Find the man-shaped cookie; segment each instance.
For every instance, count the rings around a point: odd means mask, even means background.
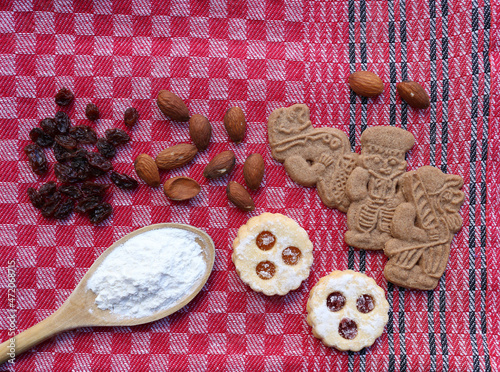
[[[464,200],[464,194],[459,190],[463,184],[462,178],[456,175],[448,175],[433,167],[425,166],[415,171],[406,173],[401,181],[402,189],[406,202],[399,205],[394,214],[391,229],[393,238],[386,243],[384,251],[389,258],[384,270],[384,274],[387,280],[402,287],[424,290],[430,290],[434,289],[445,270],[450,252],[450,246],[453,235],[462,227],[462,220],[459,214],[459,210]]]
[[[372,250],[382,250],[385,244],[391,237],[390,227],[394,212],[397,206],[404,201],[399,185],[400,179],[406,170],[405,154],[414,145],[414,138],[411,133],[399,128],[387,126],[379,126],[366,129],[361,136],[361,153],[358,161],[359,166],[355,168],[347,180],[346,193],[351,202],[347,215],[348,230],[345,236],[346,243],[357,248]]]
[[[268,120],[268,135],[273,157],[278,161],[284,162],[285,170],[296,183],[308,187],[317,186],[318,193],[323,203],[329,207],[338,209],[345,212],[349,205],[349,200],[345,194],[345,187],[348,176],[356,166],[357,154],[350,152],[350,144],[344,132],[329,127],[313,128],[310,119],[308,106],[301,104],[297,104],[287,108],[280,108],[272,112]]]

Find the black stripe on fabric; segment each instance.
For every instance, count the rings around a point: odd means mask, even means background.
[[[435,166],[436,160],[436,146],[437,136],[436,115],[436,107],[438,91],[437,87],[436,40],[436,20],[437,16],[436,11],[436,4],[434,0],[429,0],[430,34],[430,62],[431,66],[430,70],[431,76],[430,99],[431,103],[430,112],[430,157],[430,165]],[[434,313],[434,291],[427,291],[427,308],[428,314],[427,318],[428,324],[428,331],[430,358],[430,363],[431,371],[436,371],[437,367],[435,334]]]
[[[362,70],[367,70],[367,47],[366,43],[367,37],[366,33],[367,21],[367,9],[366,0],[361,0],[360,3],[360,42],[360,55]],[[362,97],[361,104],[361,134],[367,127],[367,110],[368,100],[366,97]],[[365,372],[366,368],[366,349],[364,348],[359,354],[359,372]],[[366,266],[366,250],[359,250],[359,271],[364,273]]]
[[[447,174],[448,140],[449,103],[449,74],[448,51],[448,0],[442,0],[441,5],[442,28],[441,47],[442,71],[442,113],[441,136],[441,170]],[[446,328],[446,271],[439,280],[439,309],[440,331],[441,352],[442,358],[443,370],[449,370],[448,344]]]
[[[396,90],[395,88],[397,81],[395,50],[395,29],[394,0],[388,0],[388,17],[389,23],[388,28],[389,50],[389,58],[390,88],[390,126],[395,126],[396,122]],[[389,354],[388,367],[388,372],[394,372],[396,369],[396,359],[394,343],[394,295],[395,287],[392,283],[388,282],[388,292],[389,314],[387,328]]]
[[[400,359],[399,368],[401,372],[407,372],[407,356],[405,334],[405,315],[404,308],[406,293],[402,287],[399,291],[399,307],[398,316],[400,351]],[[403,81],[408,80],[407,63],[407,45],[406,22],[406,5],[405,0],[401,0],[399,4],[400,17],[399,20],[400,45],[401,61],[401,77]],[[406,130],[407,128],[407,120],[408,106],[405,102],[401,108],[401,127]]]
[[[481,333],[483,341],[483,348],[485,352],[485,372],[491,372],[492,369],[487,340],[486,303],[487,280],[486,251],[486,170],[488,148],[487,143],[489,130],[490,86],[490,71],[489,54],[490,32],[490,6],[488,0],[486,0],[483,9],[483,26],[484,34],[483,57],[484,85],[483,110],[483,125],[484,131],[482,145],[481,168]]]
[[[349,31],[349,54],[350,72],[351,74],[355,72],[355,56],[356,52],[355,41],[355,0],[349,0],[348,7]],[[349,138],[351,149],[354,152],[356,149],[355,119],[356,107],[356,95],[351,89],[350,94],[350,111],[349,134]],[[348,269],[354,269],[354,248],[349,246],[348,259]]]
[[[356,62],[355,28],[356,11],[355,6],[355,0],[349,0],[348,7],[349,29],[349,52],[350,74],[354,73],[356,70],[355,62]],[[356,140],[355,126],[356,120],[355,121],[356,112],[356,94],[351,90],[350,93],[350,111],[349,134],[349,139],[351,147],[351,151],[355,152]],[[348,258],[348,269],[354,270],[354,248],[349,245]],[[354,353],[350,351],[348,353],[348,372],[352,372],[354,369]]]
[[[480,371],[480,365],[477,341],[476,316],[475,310],[476,298],[476,259],[475,255],[476,245],[476,213],[477,173],[476,175],[478,121],[477,120],[479,101],[479,77],[478,54],[478,36],[479,18],[477,1],[474,0],[472,4],[472,42],[471,64],[472,70],[472,88],[471,111],[471,133],[469,183],[469,327],[472,352],[473,372]]]

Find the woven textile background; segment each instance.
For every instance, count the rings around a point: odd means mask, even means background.
[[[187,307],[161,321],[137,327],[80,329],[57,336],[18,357],[14,365],[0,365],[0,371],[163,371],[167,370],[294,371],[497,371],[500,365],[500,261],[497,257],[500,229],[498,194],[500,190],[500,101],[489,92],[499,92],[500,54],[499,31],[493,27],[500,9],[486,0],[293,1],[168,1],[152,0],[112,1],[18,1],[0,0],[0,341],[8,339],[9,321],[7,262],[15,259],[17,331],[24,331],[58,309],[100,253],[114,241],[137,228],[157,222],[182,222],[201,228],[211,235],[217,247],[215,267],[204,289]],[[454,238],[448,268],[436,291],[408,291],[386,283],[382,273],[386,259],[382,253],[353,250],[344,244],[345,215],[322,205],[315,190],[302,188],[290,180],[282,165],[272,159],[267,142],[266,119],[275,108],[304,102],[310,107],[313,125],[335,127],[347,132],[354,150],[359,151],[359,136],[366,127],[380,124],[400,126],[414,133],[417,142],[408,157],[408,169],[430,164],[463,177],[466,200],[461,212],[465,226]],[[28,133],[43,117],[55,114],[54,94],[62,85],[73,89],[77,101],[67,110],[74,124],[85,124],[84,107],[91,100],[99,106],[102,119],[93,125],[100,136],[110,127],[123,128],[123,110],[132,105],[140,111],[140,121],[131,132],[132,142],[120,149],[112,164],[117,171],[134,174],[132,162],[140,152],[156,155],[162,148],[190,140],[186,124],[168,121],[156,107],[155,96],[160,89],[172,90],[185,100],[191,112],[206,115],[213,125],[213,143],[188,166],[162,175],[162,179],[185,174],[201,182],[202,193],[190,202],[177,203],[166,200],[161,188],[152,189],[142,184],[134,193],[112,187],[107,198],[114,207],[113,217],[96,227],[77,213],[64,222],[44,219],[30,204],[25,190],[54,179],[53,166],[45,177],[33,175],[22,149],[30,142]],[[335,270],[349,268],[368,273],[386,290],[391,309],[386,330],[373,346],[358,353],[343,353],[323,346],[307,326],[305,307],[309,291],[319,278]],[[312,273],[299,289],[283,297],[268,297],[255,293],[240,281],[229,255],[238,229],[248,218],[266,211],[285,213],[306,228],[315,247]],[[243,182],[242,165],[248,153],[261,152],[267,165],[263,186],[253,194],[257,209],[251,213],[240,212],[226,200],[225,187],[229,179]],[[361,99],[348,90],[347,77],[351,72],[368,69],[378,74],[385,83],[384,93],[376,99]],[[420,82],[431,95],[431,108],[419,112],[410,108],[396,94],[395,83],[408,79]],[[227,108],[237,105],[245,111],[249,127],[243,144],[230,143],[221,120]],[[206,164],[216,153],[231,148],[238,158],[235,170],[223,179],[208,181],[201,175]]]

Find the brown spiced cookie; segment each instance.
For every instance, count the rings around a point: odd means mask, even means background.
[[[316,186],[322,202],[329,207],[338,209],[345,212],[349,205],[349,200],[345,194],[345,187],[348,176],[356,166],[357,154],[351,152],[348,139],[344,132],[336,129],[326,127],[318,128],[313,127],[310,120],[309,108],[303,104],[297,104],[287,108],[280,108],[272,112],[268,120],[268,137],[273,157],[279,162],[283,162],[286,170],[292,180],[303,186],[310,187]]]
[[[374,280],[364,274],[349,270],[344,271],[335,271],[319,280],[317,284],[311,290],[307,304],[307,310],[308,314],[307,321],[312,328],[313,335],[318,338],[327,346],[343,351],[358,351],[365,347],[370,347],[381,334],[388,320],[388,313],[389,305],[386,299],[384,290],[376,284]]]
[[[281,214],[265,213],[250,219],[245,225],[241,226],[233,245],[232,259],[235,265],[236,270],[242,281],[249,285],[254,291],[261,292],[267,295],[285,295],[290,291],[298,288],[304,279],[308,278],[313,259],[312,251],[313,247],[306,231],[292,219]]]
[[[345,235],[346,243],[357,248],[372,250],[382,250],[385,244],[391,237],[390,226],[396,207],[404,201],[399,185],[401,178],[406,171],[405,153],[410,150],[414,143],[414,136],[409,132],[399,128],[387,126],[378,126],[366,129],[361,136],[361,153],[358,160],[358,165],[349,176],[346,187],[346,193],[350,200],[350,204],[347,214],[347,222],[348,230]]]
[[[462,178],[456,175],[448,175],[443,173],[437,168],[429,166],[424,166],[415,171],[406,173],[401,180],[401,187],[405,202],[396,207],[391,226],[392,238],[385,245],[384,252],[389,258],[384,270],[384,274],[387,280],[402,287],[424,290],[430,290],[434,289],[445,270],[450,252],[450,246],[453,235],[462,227],[462,221],[459,210],[464,200],[464,193],[459,190],[463,184]]]

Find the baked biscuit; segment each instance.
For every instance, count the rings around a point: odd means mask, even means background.
[[[388,313],[389,305],[385,297],[384,290],[376,284],[374,280],[364,274],[349,270],[344,271],[334,271],[321,279],[311,290],[307,304],[307,310],[308,314],[307,321],[312,328],[313,335],[320,339],[325,345],[343,351],[358,351],[365,347],[370,347],[381,334],[388,320]]]
[[[241,226],[233,243],[233,252],[232,257],[236,270],[242,281],[249,285],[254,291],[261,292],[267,295],[284,295],[300,286],[303,280],[308,277],[313,260],[312,252],[313,246],[306,231],[292,219],[281,214],[264,213],[250,219],[245,225]]]

